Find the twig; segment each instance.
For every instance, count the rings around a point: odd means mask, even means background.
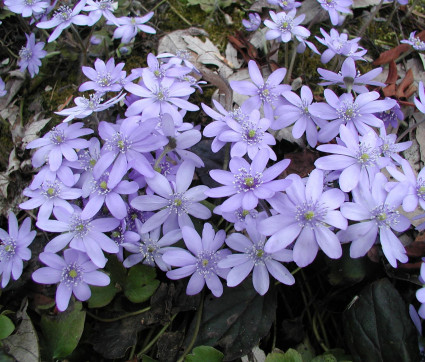
[[[396,143],[400,142],[404,137],[405,136],[410,132],[416,128],[425,121],[425,116],[422,120],[412,125],[407,129],[396,139]]]
[[[103,318],[99,317],[92,313],[87,310],[86,311],[87,314],[94,319],[102,322],[106,322],[106,323],[118,321],[129,317],[144,313],[150,310],[151,309],[150,305],[149,307],[133,312],[127,314],[112,318]]]
[[[379,11],[384,1],[385,0],[381,0],[379,4],[375,7],[374,11],[371,13],[368,19],[362,26],[357,36],[361,38],[368,27],[376,15]]]

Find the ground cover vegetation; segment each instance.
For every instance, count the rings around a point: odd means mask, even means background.
[[[118,0],[3,0],[0,12],[0,279],[0,359],[6,361],[68,360],[177,361],[418,361],[425,358],[421,324],[425,316],[425,170],[425,3],[421,0],[310,0],[298,1],[173,0],[151,1]]]

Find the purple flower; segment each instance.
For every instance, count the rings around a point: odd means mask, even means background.
[[[422,169],[417,176],[415,174],[409,162],[409,161],[402,159],[400,163],[404,173],[401,172],[394,167],[388,167],[387,169],[391,176],[399,182],[391,185],[389,191],[388,198],[391,200],[403,200],[403,209],[407,212],[413,212],[417,207],[419,202],[422,209],[425,210],[425,168]],[[385,190],[389,189],[387,186]]]
[[[152,18],[155,12],[151,12],[141,17],[126,17],[116,18],[114,22],[118,24],[118,28],[114,30],[113,38],[117,39],[121,38],[122,43],[130,43],[132,39],[136,36],[139,31],[142,31],[146,33],[155,34],[156,30],[153,28],[144,24]]]
[[[222,131],[218,138],[219,140],[225,142],[232,142],[231,152],[230,153],[231,157],[243,157],[246,153],[251,160],[255,157],[259,150],[264,149],[268,152],[269,159],[276,160],[277,156],[276,155],[269,145],[275,145],[277,140],[269,133],[267,132],[272,121],[266,118],[261,118],[260,112],[256,109],[251,112],[248,119],[243,121],[240,123],[231,119],[227,120],[227,124],[230,129]]]
[[[262,103],[264,106],[265,117],[272,121],[274,120],[273,107],[281,96],[282,91],[290,90],[290,85],[282,85],[280,84],[283,80],[286,74],[286,68],[280,68],[276,70],[268,77],[267,81],[264,80],[259,68],[254,60],[250,60],[248,64],[248,68],[250,76],[254,84],[248,81],[230,81],[230,85],[233,90],[241,94],[248,95],[251,97],[245,102],[248,109],[259,109]]]
[[[309,111],[309,108],[313,101],[313,94],[308,86],[302,86],[301,91],[301,99],[298,95],[291,91],[286,91],[282,93],[282,96],[290,103],[279,106],[276,110],[276,114],[281,115],[274,123],[273,128],[278,129],[284,128],[289,126],[295,122],[292,132],[294,139],[300,139],[305,132],[309,145],[314,148],[316,146],[318,135],[317,126],[322,127],[326,126],[326,122],[320,118],[312,116]]]
[[[194,229],[188,226],[182,227],[182,234],[185,245],[189,251],[179,248],[175,248],[164,253],[163,260],[170,265],[178,268],[167,272],[167,277],[173,280],[184,278],[191,275],[186,291],[187,295],[194,295],[199,293],[204,288],[205,282],[215,297],[220,297],[223,292],[223,287],[219,277],[226,278],[229,268],[221,268],[217,265],[220,260],[231,253],[229,249],[224,249],[218,250],[223,244],[226,235],[224,231],[220,229],[216,234],[210,223],[206,223],[203,228],[202,239]]]
[[[49,5],[49,1],[37,0],[5,0],[3,5],[7,6],[10,11],[15,13],[20,14],[24,17],[29,17],[33,15],[33,13],[37,14],[38,13],[42,13]]]
[[[71,188],[67,187],[60,182],[56,180],[54,181],[44,181],[40,188],[35,190],[27,189],[23,190],[23,194],[31,199],[20,204],[19,207],[22,209],[29,210],[40,207],[38,215],[37,214],[38,219],[48,219],[52,212],[54,206],[61,206],[71,212],[73,211],[73,207],[65,200],[75,200],[82,196],[82,190],[78,188]]]
[[[385,127],[388,127],[390,124],[393,128],[397,128],[399,123],[400,122],[404,120],[404,115],[398,103],[396,101],[396,104],[391,109],[381,112],[375,114],[375,117],[376,116],[384,122]],[[388,99],[390,98],[385,98]]]
[[[75,6],[73,10],[69,6],[61,5],[55,13],[53,18],[47,21],[43,21],[38,23],[36,27],[44,29],[49,29],[55,27],[55,29],[50,36],[48,40],[49,43],[55,40],[59,37],[63,30],[67,28],[73,24],[78,25],[89,25],[90,21],[90,17],[83,15],[79,15],[79,14],[86,3],[86,0],[80,0]]]
[[[8,232],[0,228],[0,275],[2,275],[1,287],[5,288],[9,282],[11,275],[14,281],[16,280],[21,276],[23,268],[23,260],[28,261],[31,257],[31,251],[28,247],[32,242],[36,235],[36,231],[31,231],[31,223],[30,218],[26,218],[19,229],[17,218],[13,212],[9,212],[8,219]]]
[[[324,184],[324,176],[322,171],[317,169],[312,171],[306,183],[297,175],[293,174],[287,177],[293,181],[286,191],[286,195],[280,194],[270,202],[278,214],[270,217],[259,224],[259,231],[264,235],[272,235],[266,243],[264,250],[269,253],[274,253],[283,250],[295,240],[293,257],[298,266],[303,267],[311,263],[314,259],[320,247],[326,255],[333,259],[341,257],[342,249],[339,241],[331,228],[347,229],[347,221],[337,209],[345,200],[345,195],[341,190],[331,189],[323,192]]]
[[[325,9],[329,14],[332,25],[337,26],[339,22],[339,16],[338,12],[347,14],[352,12],[349,8],[352,4],[352,0],[317,0],[324,10]]]
[[[256,221],[248,217],[249,221],[247,224],[247,231],[249,238],[242,234],[238,233],[233,233],[225,239],[225,243],[231,248],[241,253],[228,255],[218,263],[218,266],[224,268],[232,268],[227,277],[227,286],[232,287],[239,285],[249,274],[253,269],[253,284],[255,289],[260,295],[264,295],[269,289],[269,273],[280,282],[287,285],[291,285],[295,283],[295,279],[285,266],[280,263],[293,261],[293,254],[292,250],[282,250],[272,253],[268,253],[264,250],[265,236],[261,235],[258,230]]]
[[[350,93],[352,89],[357,93],[367,93],[368,91],[366,85],[371,85],[381,87],[386,87],[384,83],[371,80],[378,76],[382,72],[382,68],[376,68],[362,75],[356,70],[355,61],[351,58],[347,58],[342,65],[340,73],[336,73],[320,68],[316,69],[321,76],[321,79],[327,81],[318,84],[324,86],[333,85],[337,85],[344,89],[347,89],[347,93]]]
[[[324,29],[320,28],[320,31],[324,38],[320,38],[316,36],[316,38],[319,42],[328,47],[323,53],[321,57],[321,61],[325,64],[329,62],[335,55],[341,55],[352,58],[354,60],[365,60],[362,58],[368,51],[358,45],[359,40],[360,42],[360,38],[355,38],[348,41],[348,34],[344,33],[339,34],[337,30],[332,28],[329,35]]]
[[[85,118],[89,116],[94,112],[99,112],[107,109],[119,102],[126,96],[126,93],[123,94],[121,93],[105,102],[101,103],[103,100],[98,92],[90,95],[89,98],[84,97],[76,97],[74,100],[76,106],[71,108],[65,109],[61,111],[55,113],[62,116],[68,116],[61,122],[68,122],[74,119],[81,119]]]
[[[261,18],[259,14],[257,13],[249,13],[249,20],[243,19],[242,20],[242,24],[248,32],[249,31],[254,31],[258,29],[261,23]]]
[[[397,134],[391,134],[387,135],[385,127],[380,127],[380,135],[379,137],[382,142],[380,147],[383,157],[387,158],[389,164],[395,162],[399,165],[404,159],[397,153],[407,150],[412,145],[412,141],[408,141],[399,143],[396,143]]]
[[[266,32],[266,40],[272,40],[278,38],[285,43],[289,42],[293,38],[291,37],[296,37],[300,41],[304,38],[308,38],[310,35],[310,31],[303,27],[299,25],[305,19],[305,13],[295,18],[296,13],[296,9],[291,9],[288,13],[282,12],[276,13],[272,11],[268,12],[273,21],[265,20],[264,23],[270,30]]]
[[[7,94],[7,90],[5,88],[5,83],[0,77],[0,97],[2,97],[6,95]]]
[[[91,295],[91,291],[88,285],[101,286],[109,285],[110,279],[106,274],[96,270],[96,265],[92,263],[86,254],[76,250],[68,249],[63,252],[63,258],[55,254],[47,252],[40,253],[39,259],[48,267],[43,267],[35,271],[32,275],[33,280],[38,283],[45,284],[52,284],[59,283],[56,293],[56,304],[59,311],[66,311],[72,294],[80,301],[85,301],[89,299]]]
[[[175,55],[171,53],[163,53],[158,55],[157,58],[161,58],[160,59],[164,58],[168,58],[168,62],[169,64],[180,65],[183,63],[185,66],[189,68],[196,73],[200,75],[201,75],[200,71],[192,64],[193,58],[190,51],[186,49],[179,49],[181,50],[177,50]]]
[[[370,92],[359,94],[355,100],[351,94],[345,93],[338,97],[331,89],[326,89],[324,93],[327,103],[315,103],[309,106],[309,110],[312,115],[327,120],[331,120],[331,122],[325,125],[319,132],[318,138],[320,142],[328,142],[334,138],[339,132],[340,125],[345,125],[353,132],[363,135],[373,129],[369,126],[381,128],[384,123],[372,113],[381,112],[390,109],[395,105],[396,101],[391,99],[383,100],[376,100],[380,97],[378,92]]]
[[[26,47],[22,47],[19,53],[20,59],[18,63],[20,67],[20,71],[24,72],[27,67],[32,79],[39,72],[39,68],[42,64],[40,60],[46,56],[47,52],[43,50],[45,43],[41,42],[35,43],[35,35],[36,34],[32,33],[28,36],[26,33],[27,41]]]
[[[115,64],[114,58],[110,58],[106,64],[100,59],[96,59],[94,65],[94,69],[90,67],[83,66],[82,69],[83,73],[91,80],[84,83],[79,87],[79,91],[83,92],[92,89],[99,93],[114,92],[118,92],[122,89],[121,80],[126,77],[126,72],[122,70],[125,65],[124,63],[119,63],[116,67]]]
[[[425,94],[424,85],[422,81],[420,81],[419,84],[419,91],[418,89],[419,101],[415,96],[414,101],[414,102],[419,111],[425,114]]]
[[[38,220],[36,225],[39,229],[50,232],[63,233],[50,240],[45,247],[45,251],[51,253],[55,253],[63,249],[69,244],[71,248],[85,252],[95,265],[99,267],[104,267],[107,261],[102,251],[103,250],[109,253],[118,253],[118,247],[115,242],[103,233],[113,230],[119,226],[119,220],[113,218],[81,219],[81,209],[75,206],[71,212],[61,207],[56,207],[53,212],[57,220]]]
[[[411,45],[415,50],[420,51],[425,51],[425,42],[423,42],[420,38],[415,36],[416,31],[412,32],[411,32],[408,39],[406,40],[402,40],[399,42],[404,43]]]
[[[425,285],[423,285],[423,287],[418,290],[417,289],[416,296],[417,300],[421,303],[421,305],[418,311],[419,316],[423,319],[425,319]],[[424,260],[421,264],[420,275],[419,279],[422,284],[424,284],[425,278],[425,264]],[[421,323],[419,322],[418,326],[421,326]],[[420,333],[421,335],[421,331],[420,329]]]
[[[134,198],[130,203],[133,208],[142,211],[151,211],[160,210],[146,221],[141,229],[142,234],[148,232],[164,224],[164,233],[185,226],[194,227],[189,215],[205,220],[209,219],[211,215],[210,209],[198,202],[207,198],[204,192],[209,189],[207,186],[201,185],[188,189],[193,179],[195,165],[190,161],[184,161],[180,166],[177,172],[175,184],[170,184],[166,177],[157,172],[153,178],[146,178],[146,181],[149,186],[157,195],[144,195]]]
[[[113,164],[110,174],[108,187],[118,183],[124,176],[131,166],[141,174],[147,177],[151,177],[154,175],[152,167],[149,162],[143,154],[157,149],[165,145],[168,141],[165,137],[152,134],[158,122],[154,119],[147,120],[141,124],[138,123],[139,117],[130,117],[123,120],[118,128],[107,122],[102,121],[99,125],[99,133],[102,139],[106,141],[101,153],[101,157],[97,162],[93,169],[93,174],[95,178],[101,177],[109,167]]]
[[[294,0],[268,0],[268,3],[273,5],[277,5],[281,7],[284,11],[288,11],[294,9],[292,8],[297,8],[301,6],[301,3]]]
[[[340,130],[340,137],[345,146],[341,145],[329,144],[318,146],[317,150],[330,153],[334,153],[334,155],[326,156],[320,158],[315,161],[315,166],[320,169],[325,170],[342,170],[339,179],[340,189],[345,192],[349,192],[355,188],[361,183],[368,185],[373,181],[375,174],[379,172],[381,167],[387,166],[379,161],[380,152],[379,145],[379,139],[373,130],[362,137],[359,142],[355,134],[342,124]]]
[[[159,81],[165,77],[172,78],[178,78],[187,74],[191,72],[191,68],[186,67],[172,63],[160,63],[155,55],[149,52],[147,59],[148,68],[143,68],[142,72],[142,76],[148,72],[149,72]]]
[[[257,218],[257,217],[266,212],[259,213],[256,209],[248,210],[244,210],[240,208],[230,212],[222,212],[220,205],[214,209],[214,213],[222,216],[226,220],[234,224],[234,229],[237,231],[242,231],[246,229],[248,222],[251,222]]]
[[[29,143],[26,148],[28,149],[39,148],[33,155],[32,162],[34,167],[40,167],[48,160],[51,171],[57,171],[62,163],[62,156],[69,161],[78,161],[78,156],[74,149],[83,149],[89,147],[90,143],[86,140],[77,138],[79,137],[93,133],[92,129],[82,128],[84,123],[78,122],[71,125],[67,123],[63,123],[55,127],[41,138],[35,140]]]
[[[268,169],[265,168],[269,159],[267,150],[261,149],[257,154],[250,165],[245,159],[238,157],[233,157],[229,162],[230,171],[220,170],[211,170],[210,175],[214,180],[224,185],[224,186],[213,188],[205,192],[208,197],[218,198],[230,196],[221,206],[221,212],[231,212],[241,207],[245,210],[251,210],[257,207],[259,199],[269,199],[273,197],[276,192],[285,190],[289,186],[291,181],[287,180],[273,180],[277,177],[288,167],[290,160],[283,160],[278,162]]]
[[[184,99],[195,91],[189,84],[178,82],[171,78],[165,78],[158,82],[154,76],[149,73],[145,73],[145,77],[142,85],[131,83],[125,84],[125,89],[137,96],[143,98],[134,102],[130,105],[126,112],[126,116],[142,115],[142,120],[146,120],[151,118],[155,118],[168,112],[177,124],[182,123],[182,116],[178,111],[178,107],[190,111],[198,111],[198,107]]]
[[[118,26],[116,19],[113,13],[119,3],[115,2],[114,4],[114,0],[87,0],[87,5],[81,10],[90,12],[88,16],[91,20],[89,25],[91,26],[98,22],[102,16],[109,21],[113,23]]]
[[[338,232],[338,238],[343,242],[351,241],[350,256],[353,258],[363,257],[374,244],[378,233],[380,234],[380,241],[385,256],[391,265],[396,269],[398,260],[403,263],[408,260],[404,246],[391,229],[393,229],[398,232],[403,232],[409,228],[410,222],[407,217],[400,215],[397,209],[400,205],[400,201],[392,202],[387,198],[388,194],[385,190],[385,185],[388,181],[382,173],[378,173],[375,177],[374,181],[370,188],[361,183],[359,188],[352,191],[353,198],[353,202],[347,202],[341,205],[341,214],[349,220],[358,221],[358,223],[351,225],[345,230]]]
[[[154,267],[156,265],[164,272],[171,270],[171,266],[164,262],[162,258],[163,254],[168,250],[171,250],[170,245],[175,244],[178,240],[182,239],[182,233],[180,229],[172,230],[160,237],[161,228],[157,228],[148,233],[141,232],[142,224],[139,220],[136,220],[137,229],[140,236],[140,242],[124,242],[123,247],[132,254],[130,255],[124,260],[123,265],[127,268],[131,267],[136,264],[141,263]]]

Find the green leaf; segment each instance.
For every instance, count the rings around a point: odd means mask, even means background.
[[[9,318],[5,315],[0,315],[0,340],[6,338],[10,335],[11,335],[15,328],[14,324],[13,323],[10,318]]]
[[[381,361],[420,361],[419,355],[416,330],[409,316],[407,307],[399,294],[388,279],[381,279],[367,286],[360,294],[358,298],[343,315],[345,337],[354,361],[368,362]]]
[[[224,8],[229,6],[235,1],[233,0],[188,0],[188,5],[200,5],[201,9],[206,12],[212,12],[216,10],[218,8]]]
[[[158,361],[146,355],[142,355],[142,362],[156,362]]]
[[[72,305],[66,311],[54,316],[43,315],[41,319],[41,327],[47,346],[48,352],[53,359],[63,358],[71,354],[78,344],[84,329],[84,325],[86,313],[82,309],[82,302],[75,302],[71,310]]]
[[[238,286],[234,288],[225,288],[223,294],[220,298],[216,298],[211,295],[206,297],[201,324],[196,343],[196,345],[207,345],[214,346],[218,345],[222,348],[227,360],[233,360],[247,354],[254,346],[258,345],[260,339],[268,333],[275,318],[276,300],[276,293],[273,284],[265,296],[260,296],[255,290],[252,285],[252,280],[248,279]],[[192,335],[196,321],[193,321],[188,336]]]
[[[276,353],[276,352],[268,354],[266,358],[265,362],[303,362],[303,360],[301,354],[297,351],[293,349],[287,349],[289,350],[285,353]]]
[[[186,362],[220,362],[222,361],[224,356],[221,352],[214,348],[209,346],[200,346],[193,349],[192,354],[187,355],[185,359]]]
[[[156,269],[142,264],[138,264],[130,269],[124,288],[124,292],[126,296],[131,302],[136,303],[140,303],[145,301],[149,299],[153,294],[158,287],[160,282],[156,278]]]
[[[320,356],[315,357],[311,362],[337,362],[338,360],[335,356],[330,353],[326,353]]]
[[[90,288],[92,293],[88,303],[89,308],[98,308],[103,307],[109,304],[112,300],[118,291],[118,289],[111,283],[107,286],[103,287],[91,286]]]

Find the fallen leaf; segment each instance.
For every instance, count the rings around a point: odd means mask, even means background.
[[[401,44],[393,48],[382,53],[380,55],[372,64],[375,65],[381,65],[386,64],[397,59],[401,54],[410,50],[410,45],[406,44]]]
[[[385,82],[387,84],[395,84],[398,78],[398,75],[397,66],[394,60],[389,63],[389,69],[387,78]]]
[[[378,5],[380,2],[380,0],[353,0],[352,8],[355,9],[359,8],[363,8]]]
[[[33,117],[32,121],[26,124],[24,131],[24,135],[22,139],[22,143],[23,143],[22,147],[25,148],[28,143],[38,138],[39,138],[38,134],[46,125],[51,119],[51,118],[42,119],[38,120],[40,113],[38,113]]]

